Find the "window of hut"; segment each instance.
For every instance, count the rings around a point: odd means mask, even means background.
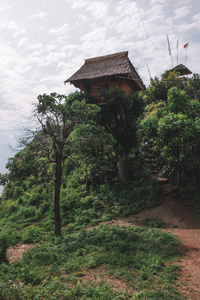
[[[108,91],[109,89],[109,84],[103,84],[102,89],[104,91]]]

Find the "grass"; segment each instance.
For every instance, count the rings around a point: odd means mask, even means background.
[[[180,256],[179,250],[179,243],[175,237],[158,229],[164,226],[159,219],[145,219],[142,227],[134,228],[130,227],[97,225],[103,221],[107,221],[137,213],[145,208],[147,209],[156,205],[158,194],[157,184],[149,175],[149,171],[134,163],[130,164],[135,167],[132,180],[122,187],[115,178],[103,182],[96,187],[91,185],[89,190],[85,190],[85,182],[81,178],[84,168],[75,170],[67,175],[67,180],[62,187],[61,198],[62,237],[55,239],[53,231],[53,203],[51,186],[45,184],[32,184],[32,178],[21,183],[20,189],[17,182],[8,184],[0,202],[0,240],[4,246],[0,248],[3,257],[0,263],[0,299],[5,300],[9,299],[23,300],[32,299],[36,300],[47,299],[83,299],[87,300],[132,299],[184,299],[177,289],[176,282],[180,268],[172,263]],[[23,254],[23,258],[9,265],[6,261],[6,249],[18,243],[34,243],[35,247]],[[115,288],[112,283],[118,280],[121,284],[121,288]],[[98,226],[90,230],[86,228],[90,226]]]
[[[158,218],[144,218],[141,223],[143,223],[141,224],[148,227],[157,228],[166,228],[166,224],[165,223],[162,219]]]
[[[34,248],[24,253],[22,258],[14,263],[9,265],[3,262],[0,266],[0,275],[1,279],[0,288],[0,299],[90,299],[103,299],[101,300],[117,299],[184,299],[178,292],[176,288],[176,281],[180,267],[175,266],[172,262],[180,256],[178,248],[178,240],[172,235],[153,228],[133,228],[129,227],[101,225],[91,230],[82,230],[77,233],[67,234],[57,239],[53,238],[50,242],[42,242]],[[126,284],[127,290],[114,290],[112,284],[107,284],[106,280],[96,280],[95,276],[87,283],[83,283],[83,277],[91,270],[98,270],[99,277],[101,274],[101,270],[114,280],[117,279]],[[127,292],[134,289],[135,293]]]

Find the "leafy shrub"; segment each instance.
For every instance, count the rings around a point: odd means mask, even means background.
[[[3,231],[0,231],[0,263],[5,262],[7,261],[6,256],[6,252],[9,247],[14,245],[19,241],[20,237],[16,230],[13,230],[5,228],[4,227]]]
[[[6,251],[8,248],[9,247],[8,238],[6,235],[1,233],[0,236],[0,263],[5,262],[7,261],[6,256]]]
[[[165,228],[166,226],[166,225],[162,219],[156,218],[144,218],[146,219],[142,220],[142,224],[149,227],[158,228]]]
[[[23,243],[33,243],[40,242],[43,236],[43,233],[41,228],[35,226],[31,226],[31,227],[26,228],[22,231],[22,235],[21,240]]]
[[[30,267],[26,266],[24,267],[22,267],[20,271],[20,278],[25,284],[29,284],[30,283],[34,285],[38,285],[44,280],[44,276],[42,275],[40,270],[36,268],[32,269]]]
[[[48,251],[42,247],[40,247],[38,251],[37,247],[35,250],[35,248],[25,253],[23,257],[25,262],[26,263],[33,266],[39,265],[41,266],[50,265],[56,262],[58,258],[56,253],[50,249]]]
[[[16,212],[18,208],[17,206],[17,202],[13,200],[9,199],[10,200],[2,201],[1,204],[1,210],[0,214],[1,218],[8,217],[13,213],[15,213]]]
[[[36,210],[34,206],[25,207],[21,205],[19,205],[17,210],[16,213],[12,214],[9,219],[14,221],[23,223],[27,223],[31,222],[35,220],[35,212]]]

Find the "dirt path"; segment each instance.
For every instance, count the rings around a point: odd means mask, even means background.
[[[176,263],[182,267],[180,282],[180,288],[185,294],[189,300],[200,300],[200,233],[199,224],[194,221],[194,211],[189,207],[184,206],[181,202],[181,200],[175,199],[171,197],[170,193],[173,189],[172,185],[167,184],[163,184],[162,188],[163,192],[160,201],[160,205],[157,206],[151,209],[146,210],[137,215],[128,216],[128,217],[110,222],[109,223],[115,225],[129,226],[142,225],[143,220],[147,218],[157,218],[163,220],[166,226],[165,231],[175,234],[181,240],[183,244],[181,248],[184,255],[182,259]]]
[[[194,214],[192,210],[188,207],[184,207],[180,202],[174,199],[170,195],[166,195],[162,197],[162,201],[160,206],[154,208],[144,212],[138,215],[137,224],[145,218],[158,218],[163,220],[166,225],[166,229],[163,230],[177,235],[183,244],[182,249],[181,249],[184,255],[183,259],[176,263],[182,267],[182,274],[181,281],[183,290],[189,299],[194,300],[200,300],[200,235],[199,224],[194,222]]]

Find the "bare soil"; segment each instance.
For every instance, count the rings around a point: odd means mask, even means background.
[[[34,244],[18,244],[14,247],[10,247],[7,251],[7,254],[8,262],[11,263],[15,262],[17,259],[21,258],[23,253],[33,247],[34,247]]]

